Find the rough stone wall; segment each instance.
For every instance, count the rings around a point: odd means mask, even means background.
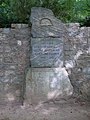
[[[90,100],[90,28],[88,27],[84,27],[80,28],[78,23],[74,24],[73,23],[68,25],[67,26],[69,35],[69,39],[65,45],[65,66],[69,74],[69,77],[71,81],[72,86],[73,84],[74,91],[74,95],[78,95],[85,99]]]
[[[28,25],[24,24],[12,24],[12,28],[0,28],[0,105],[6,105],[8,103],[22,103],[23,101],[24,86],[25,80],[25,73],[27,69],[29,66],[29,54],[28,56],[29,50],[30,32]]]
[[[65,56],[65,63],[67,66],[67,62],[70,63],[68,62],[72,63],[73,67],[75,63],[75,62],[80,54],[82,54],[82,52],[84,52],[88,50],[89,46],[88,42],[89,38],[89,30],[88,32],[89,28],[84,27],[80,28],[78,23],[72,23],[68,25],[67,24],[67,29],[69,36],[69,37],[65,43],[64,42],[65,46],[64,44]]]
[[[28,25],[20,24],[14,24],[13,23],[12,28],[0,28],[0,105],[5,105],[8,103],[22,103],[24,98],[25,86],[25,79],[27,70],[30,66],[30,59],[29,57],[30,53],[29,48],[30,50],[30,29]],[[68,72],[71,83],[72,84],[74,89],[74,93],[80,95],[85,99],[90,100],[90,29],[89,27],[85,27],[79,28],[79,24],[72,23],[66,26],[67,31],[64,33],[69,35],[63,35],[64,38],[65,36],[63,49],[64,55],[64,65],[66,69]],[[29,73],[33,72],[33,76],[35,77],[35,74],[39,73],[39,75],[38,79],[42,80],[43,71],[37,71],[43,69],[37,69],[39,70],[33,68],[31,72]],[[50,79],[53,72],[50,70],[54,70],[48,67],[48,70],[44,68],[45,73],[47,76],[47,80],[48,80],[50,76]],[[61,32],[54,32],[56,33],[52,35],[50,31],[49,38],[56,39],[52,36],[58,37],[57,38],[61,36]],[[44,23],[42,19],[41,24],[42,24],[44,29],[44,25],[46,24],[51,26],[53,24],[48,20],[44,19]],[[48,27],[46,27],[47,30],[51,30],[53,31],[57,28],[58,24],[55,28],[48,29]],[[40,33],[39,35],[41,38],[41,32],[38,31],[38,28],[34,29],[33,29]],[[44,34],[46,30],[42,31],[42,35]],[[45,35],[46,38],[49,32],[48,31]],[[59,29],[57,29],[62,31],[63,28]],[[30,84],[28,81],[26,85]],[[31,78],[28,79],[32,79],[32,75],[31,73]],[[35,31],[33,31],[33,34],[35,34]],[[59,70],[57,74],[60,74]],[[56,23],[60,22],[56,19],[58,22]],[[34,38],[32,39],[35,39],[35,35]],[[39,30],[41,30],[40,27]],[[44,81],[44,76],[43,79]]]

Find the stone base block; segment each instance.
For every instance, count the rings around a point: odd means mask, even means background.
[[[68,96],[72,94],[73,90],[72,86],[68,77],[68,75],[65,69],[66,68],[30,68],[27,74],[26,83],[26,100],[31,104],[36,103],[36,104],[40,102],[47,101],[47,100],[60,99],[60,98]]]

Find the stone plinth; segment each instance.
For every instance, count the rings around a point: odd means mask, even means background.
[[[60,98],[68,96],[72,94],[73,90],[72,86],[69,80],[68,75],[65,69],[66,68],[30,68],[28,74],[27,73],[26,89],[26,99],[30,104],[37,103],[49,100],[53,100],[60,99]]]

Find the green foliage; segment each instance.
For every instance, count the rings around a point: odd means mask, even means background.
[[[29,18],[30,14],[31,7],[35,6],[39,7],[39,6],[48,8],[52,10],[56,16],[56,17],[60,19],[64,22],[80,22],[82,23],[86,17],[86,16],[90,16],[90,0],[0,0],[0,27],[6,27],[10,26],[11,23],[28,23]]]
[[[90,17],[87,17],[83,20],[82,21],[80,24],[80,27],[87,26],[85,27],[90,27]]]
[[[12,3],[12,10],[15,15],[16,17],[17,15],[18,22],[20,22],[27,23],[28,17],[29,19],[31,7],[33,7],[35,4],[36,0],[14,0]],[[13,7],[14,6],[16,7]]]
[[[4,0],[1,0],[0,3],[0,27],[3,27],[3,25],[8,23],[9,25],[9,21],[11,18],[10,19],[11,15],[10,12],[11,14],[9,6],[9,1],[4,2]]]

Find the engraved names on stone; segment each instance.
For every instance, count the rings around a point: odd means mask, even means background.
[[[61,41],[64,41],[60,38],[40,38],[36,39],[34,37],[31,41],[32,52],[31,57],[31,66],[34,67],[57,67],[58,65],[58,61],[62,59],[63,55],[62,53],[63,51],[63,42]]]

